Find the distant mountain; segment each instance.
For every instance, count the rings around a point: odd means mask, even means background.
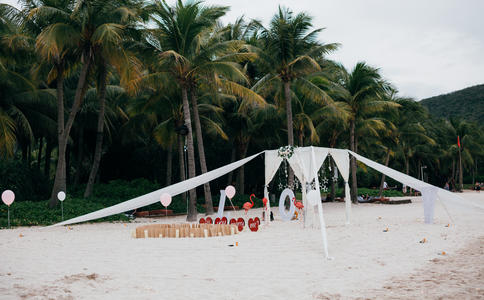
[[[480,124],[484,124],[484,84],[474,86],[450,93],[437,96],[421,100],[420,103],[427,108],[432,115],[447,118],[460,117],[466,120],[477,122]]]

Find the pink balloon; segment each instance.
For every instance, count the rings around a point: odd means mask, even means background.
[[[230,185],[225,188],[225,192],[228,198],[232,199],[234,196],[236,192],[235,188],[231,185]]]
[[[9,206],[14,202],[15,196],[14,192],[10,190],[5,190],[2,194],[2,196],[1,197],[3,202],[8,206]]]
[[[162,205],[166,207],[169,206],[172,201],[171,195],[167,193],[163,193],[160,197],[160,201]]]

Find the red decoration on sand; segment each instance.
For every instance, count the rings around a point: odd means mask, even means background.
[[[207,222],[206,221],[204,218],[202,218],[199,220],[199,224],[203,224]]]
[[[228,221],[226,217],[222,217],[221,222],[220,220],[220,224],[228,224]]]
[[[245,221],[244,219],[240,217],[240,218],[237,219],[236,225],[238,226],[238,230],[241,231],[242,231],[245,225]]]
[[[248,226],[251,231],[256,232],[258,229],[258,225],[257,221],[251,218],[248,221]]]
[[[261,224],[259,223],[261,223],[259,218],[257,216],[256,218],[255,216],[254,221],[256,221],[258,226]]]
[[[214,222],[214,224],[220,224],[221,223],[221,219],[217,217]]]
[[[208,224],[212,224],[213,222],[212,218],[208,217],[206,219],[206,223]]]
[[[233,217],[230,221],[230,224],[236,224],[237,222],[238,221],[234,218]]]
[[[244,210],[245,208],[245,214],[247,215],[248,210],[249,210],[254,206],[254,202],[253,202],[252,198],[256,196],[253,194],[250,195],[250,201],[252,202],[245,202],[243,205]]]

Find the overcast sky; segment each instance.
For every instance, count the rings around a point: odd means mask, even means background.
[[[280,5],[291,8],[295,13],[305,11],[312,16],[315,27],[323,27],[327,28],[319,35],[322,42],[337,42],[342,44],[341,48],[329,58],[342,62],[349,70],[359,61],[365,61],[371,65],[380,68],[384,76],[395,85],[403,96],[409,96],[420,99],[464,88],[473,85],[484,83],[484,19],[481,15],[484,11],[484,0],[326,0],[206,0],[205,3],[230,6],[231,10],[223,19],[224,23],[232,22],[239,16],[244,15],[248,18],[256,18],[267,24]],[[15,0],[0,1],[15,4]],[[169,4],[175,0],[168,0]]]

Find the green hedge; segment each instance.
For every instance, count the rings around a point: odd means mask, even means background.
[[[60,204],[56,209],[48,209],[48,201],[40,201],[36,202],[30,201],[25,201],[23,202],[14,202],[10,208],[10,212],[11,226],[27,226],[48,225],[57,223],[62,221],[61,210]],[[63,203],[64,209],[64,220],[72,218],[98,210],[105,207],[103,204],[89,200],[68,197]],[[7,216],[7,206],[3,205],[0,208],[0,228],[6,228],[8,223]],[[96,222],[103,221],[126,221],[129,219],[121,214],[112,216],[96,220]]]
[[[64,203],[64,218],[65,220],[85,214],[129,200],[138,196],[146,194],[160,188],[160,186],[145,179],[138,179],[131,181],[117,180],[104,184],[95,184],[93,196],[88,199],[83,199],[82,196],[85,186],[71,187],[68,188],[68,196]],[[15,201],[11,207],[11,222],[12,226],[22,226],[45,225],[53,224],[61,221],[61,210],[59,205],[54,209],[48,209],[48,201]],[[174,213],[186,213],[187,209],[187,205],[185,194],[174,196],[171,204],[168,208],[174,211]],[[249,195],[236,194],[232,200],[233,204],[241,209],[244,203],[249,201]],[[4,229],[7,225],[7,208],[3,203],[0,207],[0,227]],[[361,195],[367,194],[371,196],[378,196],[379,189],[358,188],[358,194]],[[160,209],[165,208],[158,202],[145,207],[139,208],[138,211]],[[100,221],[129,220],[122,214],[101,219],[95,221]],[[205,199],[200,197],[197,201],[197,209],[199,213],[205,213]],[[383,193],[385,197],[398,196],[404,196],[400,191],[388,190]],[[254,208],[262,207],[262,198],[254,197]],[[214,207],[219,205],[220,193],[212,195]],[[340,188],[336,190],[336,195],[340,197],[344,197],[344,190]],[[271,203],[272,207],[278,205],[279,194],[277,194],[275,203]],[[225,205],[230,206],[230,202],[226,199]],[[296,193],[299,199],[301,198],[300,193]]]
[[[12,190],[15,194],[15,202],[28,201],[38,201],[47,199],[49,196],[51,186],[48,181],[41,172],[34,168],[30,168],[28,165],[24,164],[20,161],[8,160],[0,160],[0,193],[7,189]]]
[[[362,188],[358,188],[358,195],[364,195],[368,194],[370,196],[379,196],[379,189]],[[395,197],[404,196],[404,194],[399,190],[384,190],[383,192],[383,196],[386,197]],[[344,197],[344,189],[339,187],[336,191],[336,196],[339,197]]]

